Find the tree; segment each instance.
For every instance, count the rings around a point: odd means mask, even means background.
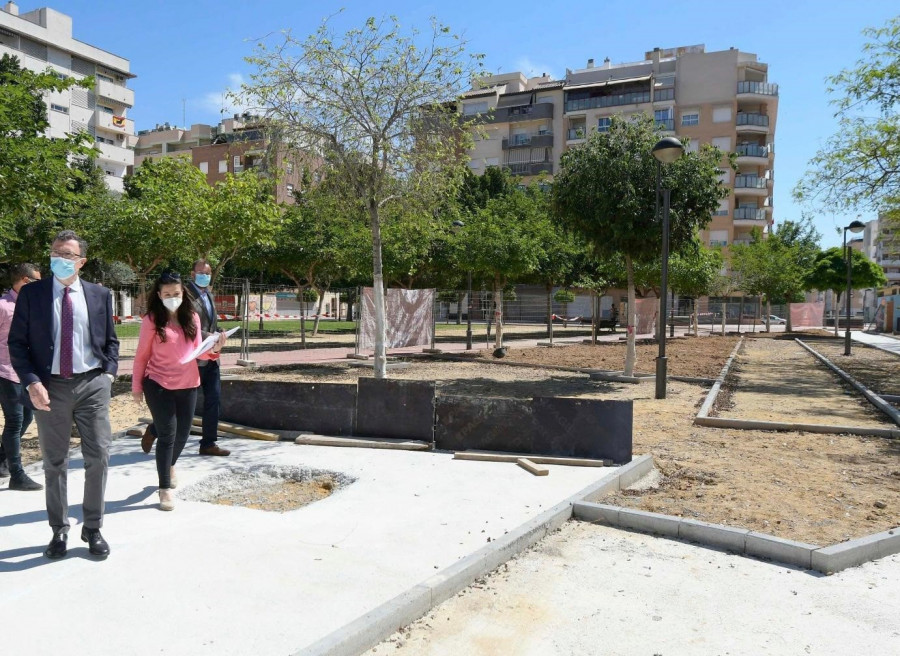
[[[470,215],[465,227],[458,235],[461,258],[464,267],[491,282],[494,295],[495,347],[500,348],[503,344],[503,292],[508,283],[534,273],[545,256],[544,247],[553,229],[547,214],[547,203],[539,193],[516,190],[508,195],[490,199],[484,208]]]
[[[764,237],[759,229],[754,229],[750,244],[733,245],[731,251],[731,268],[741,278],[741,288],[745,293],[755,296],[764,296],[767,304],[766,319],[766,331],[770,330],[769,318],[772,302],[790,299],[795,291],[802,288],[806,272],[798,263],[798,249],[774,236]]]
[[[69,135],[64,138],[49,138],[46,134],[49,124],[44,98],[45,94],[62,91],[73,86],[92,88],[93,78],[77,81],[71,78],[63,80],[50,71],[36,73],[21,67],[17,57],[4,54],[0,60],[0,262],[16,259],[34,259],[45,246],[61,217],[65,217],[76,194],[73,188],[85,176],[80,168],[70,167],[68,162],[90,156],[89,135],[85,132]]]
[[[891,19],[883,28],[868,28],[862,33],[870,39],[862,48],[866,58],[858,60],[854,68],[846,69],[828,79],[830,92],[841,92],[842,96],[833,101],[837,109],[835,116],[839,119],[838,130],[816,154],[810,162],[810,169],[794,189],[794,195],[801,201],[814,202],[831,213],[837,210],[886,209],[900,206],[900,150],[897,146],[897,136],[900,132],[900,16]]]
[[[823,291],[831,289],[834,293],[839,308],[841,296],[847,286],[847,279],[846,258],[842,247],[833,247],[819,253],[815,259],[812,269],[805,278],[806,288]],[[881,266],[870,260],[861,252],[850,249],[851,261],[851,279],[852,289],[871,287],[880,287],[887,284],[887,279]],[[837,318],[840,313],[836,307],[834,328],[836,337],[838,333],[838,322]]]
[[[228,173],[225,180],[217,183],[209,196],[208,210],[189,225],[190,242],[197,256],[213,263],[212,278],[216,279],[224,266],[241,251],[257,246],[271,244],[282,219],[282,211],[274,199],[271,178],[259,174],[252,168],[235,175]]]
[[[478,58],[466,62],[464,42],[446,27],[432,20],[430,34],[422,35],[414,29],[404,34],[396,18],[382,20],[368,19],[363,27],[338,36],[326,20],[317,32],[301,41],[285,31],[283,42],[270,49],[260,42],[256,54],[246,60],[257,68],[241,91],[293,145],[330,163],[349,195],[363,200],[371,236],[376,335],[375,377],[386,377],[384,297],[381,222],[381,211],[386,203],[414,197],[420,206],[426,198],[433,202],[452,191],[465,168],[468,127],[446,103],[452,103],[471,82]]]
[[[793,264],[801,273],[799,285],[788,292],[787,296],[783,299],[786,303],[802,301],[804,288],[803,282],[811,269],[820,250],[819,241],[821,236],[813,225],[811,217],[803,216],[799,222],[788,220],[779,223],[769,237],[776,240],[785,247],[792,249],[793,257]],[[786,330],[791,332],[792,326],[790,312],[788,311],[786,319]],[[797,281],[796,276],[791,279]]]
[[[188,160],[178,157],[169,157],[156,160],[146,160],[125,183],[126,195],[105,214],[87,227],[89,239],[97,244],[98,255],[109,261],[117,260],[125,263],[140,277],[146,276],[162,263],[174,259],[190,259],[195,252],[193,242],[195,226],[205,225],[209,213],[212,192],[203,173]]]
[[[586,143],[563,154],[559,173],[554,180],[553,195],[556,212],[564,224],[581,233],[599,258],[620,255],[624,258],[628,289],[627,347],[625,365],[625,375],[632,375],[636,357],[634,341],[634,262],[648,262],[661,253],[662,227],[656,211],[656,183],[657,163],[650,151],[662,135],[651,117],[643,115],[629,120],[613,117],[608,132],[593,132]],[[670,227],[670,251],[676,253],[693,241],[696,232],[707,225],[719,201],[729,193],[718,178],[722,152],[710,147],[705,147],[697,153],[687,153],[673,164],[662,168],[662,186],[671,190]]]
[[[714,289],[723,264],[723,258],[720,250],[707,248],[697,242],[695,248],[688,248],[679,253],[675,253],[669,262],[669,284],[674,293],[695,299],[699,297],[709,295]],[[695,336],[699,336],[699,323],[698,308],[694,302],[693,327]],[[661,316],[661,321],[665,323],[665,318]]]

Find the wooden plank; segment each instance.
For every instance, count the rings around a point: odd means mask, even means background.
[[[337,437],[317,435],[300,435],[294,440],[296,444],[305,445],[366,448],[425,451],[431,448],[430,443],[419,441],[388,438],[365,438]]]
[[[515,461],[517,465],[536,476],[545,476],[549,475],[549,469],[539,465],[526,458],[519,458]]]
[[[612,465],[611,461],[607,460],[551,456],[540,456],[529,454],[518,454],[471,450],[454,452],[454,459],[479,461],[500,462],[515,462],[521,458],[525,458],[536,464],[596,467],[607,467]]]
[[[220,421],[217,427],[219,431],[259,440],[270,441],[279,441],[280,437],[278,434]],[[196,416],[193,420],[193,426],[202,426],[202,419]]]

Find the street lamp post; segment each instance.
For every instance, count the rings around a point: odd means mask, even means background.
[[[844,356],[851,356],[851,342],[850,319],[851,314],[852,264],[851,253],[847,243],[847,231],[854,233],[862,232],[865,228],[865,224],[856,219],[843,229],[843,244],[845,252],[846,264],[846,278],[847,282],[846,291],[846,301],[845,305],[846,311],[845,341]]]
[[[472,335],[472,323],[471,319],[472,303],[472,269],[467,269],[467,316],[466,347],[467,350],[472,350],[473,346]],[[455,234],[460,232],[465,226],[464,222],[458,220],[452,221],[452,228]]]
[[[661,164],[669,164],[677,160],[684,153],[684,146],[679,140],[673,137],[664,137],[655,144],[651,151],[657,162],[656,191],[656,199],[657,217],[659,210],[659,199],[661,193],[663,202],[662,231],[662,256],[660,306],[660,318],[658,330],[659,338],[659,353],[656,362],[656,399],[666,399],[667,360],[665,350],[666,334],[665,325],[667,297],[669,244],[670,189],[661,189]]]

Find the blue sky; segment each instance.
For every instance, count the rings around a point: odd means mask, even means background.
[[[170,0],[48,0],[47,5],[73,17],[73,37],[130,59],[137,104],[129,114],[140,130],[160,123],[217,123],[221,115],[223,90],[238,85],[251,69],[244,60],[259,39],[287,28],[302,37],[315,30],[323,18],[344,8],[340,25],[358,26],[369,16],[397,15],[404,24],[426,26],[433,15],[467,38],[472,52],[484,53],[487,69],[563,76],[566,67],[581,68],[590,57],[600,62],[607,56],[615,63],[641,60],[646,50],[704,43],[708,52],[733,47],[756,54],[769,65],[769,81],[779,84],[780,97],[775,156],[775,220],[799,219],[802,208],[793,203],[791,191],[815,152],[837,128],[825,89],[825,77],[852,65],[860,58],[865,26],[881,26],[900,11],[897,0],[859,0],[853,3],[799,0],[732,2],[607,2],[562,4],[546,0],[487,3],[464,0],[449,2],[304,2],[296,0],[185,0],[178,2]],[[857,218],[852,215],[820,214],[814,219],[824,247],[841,244],[836,229]],[[21,12],[45,5],[18,0]],[[861,213],[863,221],[875,218],[874,213]]]

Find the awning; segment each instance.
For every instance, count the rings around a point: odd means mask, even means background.
[[[611,79],[603,80],[587,83],[567,85],[563,89],[567,91],[575,89],[580,89],[594,87],[603,87],[613,85],[647,81],[651,80],[651,75],[647,75],[629,78]]]

